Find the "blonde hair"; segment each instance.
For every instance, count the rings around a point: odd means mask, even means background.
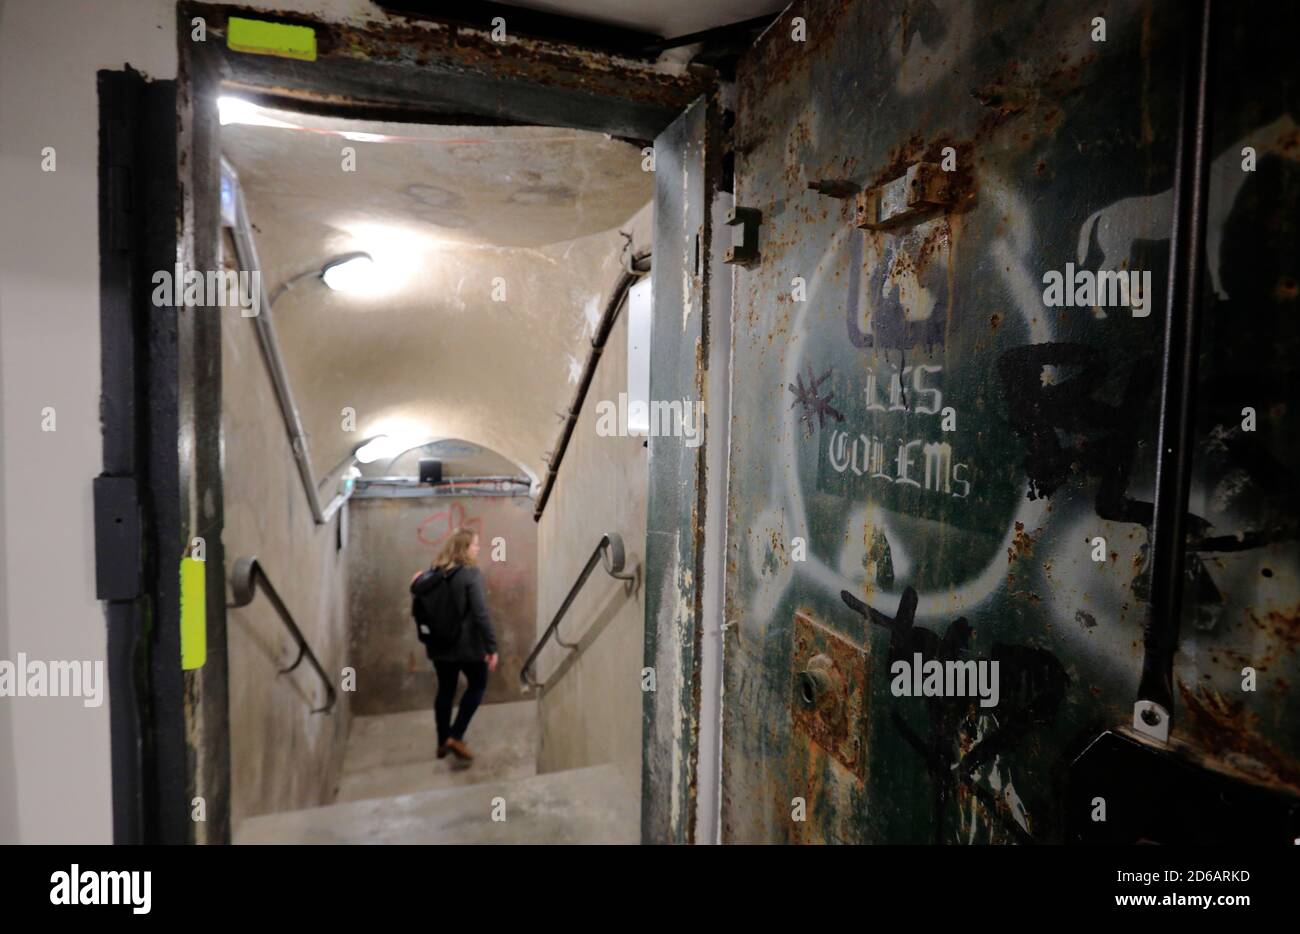
[[[473,566],[477,563],[470,556],[468,552],[470,546],[477,536],[477,532],[471,528],[461,527],[454,531],[443,546],[433,564],[434,567],[449,568],[455,566]]]

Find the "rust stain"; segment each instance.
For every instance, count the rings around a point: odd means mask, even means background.
[[[1033,554],[1035,541],[1033,535],[1041,533],[1042,529],[1037,529],[1032,535],[1026,532],[1024,524],[1019,521],[1015,521],[1015,533],[1011,545],[1008,549],[1008,564],[1013,563],[1017,558],[1027,557]]]
[[[1271,610],[1261,617],[1251,608],[1247,608],[1246,613],[1249,619],[1256,627],[1269,636],[1276,637],[1288,653],[1292,653],[1300,649],[1300,604],[1283,611]]]
[[[1242,701],[1229,699],[1220,692],[1204,686],[1194,690],[1179,679],[1178,687],[1193,733],[1202,739],[1203,748],[1214,751],[1215,758],[1234,768],[1270,784],[1280,784],[1293,789],[1300,788],[1300,764],[1257,733],[1258,716],[1248,711]]]
[[[400,63],[511,78],[546,85],[568,87],[591,95],[613,96],[632,101],[669,103],[683,107],[707,88],[706,76],[701,73],[675,75],[655,69],[651,63],[546,40],[514,36],[507,42],[493,42],[488,31],[440,21],[433,17],[390,16],[386,21],[358,24],[329,21],[312,15],[252,9],[241,5],[197,6],[188,4],[182,8],[200,11],[211,20],[217,16],[244,15],[311,27],[316,31],[318,57]],[[224,21],[208,27],[217,35],[224,35]]]
[[[796,612],[794,619],[794,640],[790,681],[790,712],[796,732],[805,735],[807,752],[830,756],[860,783],[865,781],[867,764],[865,741],[868,712],[868,661],[866,651],[815,621],[803,612]],[[803,674],[810,671],[820,671],[821,685],[816,687]],[[819,756],[810,753],[807,764],[813,765]]]

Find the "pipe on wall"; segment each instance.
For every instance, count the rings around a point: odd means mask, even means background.
[[[540,521],[554,484],[565,452],[596,371],[599,360],[627,293],[631,286],[650,271],[651,251],[644,251],[633,256],[616,283],[592,339],[589,353],[571,405],[554,451],[548,463],[548,469],[534,514],[534,521]]]
[[[466,476],[430,485],[413,477],[391,476],[360,478],[355,482],[351,495],[359,499],[376,498],[402,498],[448,496],[521,497],[528,496],[532,482],[529,478],[498,475],[488,476]]]
[[[317,524],[326,524],[350,494],[342,492],[332,500],[327,508],[323,508],[311,470],[308,443],[299,411],[289,383],[272,317],[272,307],[264,284],[260,284],[260,307],[254,321],[259,341],[285,423],[294,457],[313,517]],[[253,239],[242,190],[236,170],[222,158],[222,173],[231,180],[234,200],[234,220],[230,226],[240,269],[260,272],[260,263]]]

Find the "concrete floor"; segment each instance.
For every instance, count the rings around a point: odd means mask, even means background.
[[[336,803],[325,807],[263,815],[245,820],[235,831],[236,844],[489,843],[637,843],[639,838],[639,805],[614,766],[607,765],[536,775],[538,733],[535,701],[485,705],[477,713],[465,739],[477,758],[468,766],[453,759],[435,760],[436,738],[431,710],[355,718],[349,738]]]

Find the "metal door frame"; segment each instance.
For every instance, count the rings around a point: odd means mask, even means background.
[[[647,142],[715,83],[713,72],[697,69],[676,77],[607,53],[532,39],[493,44],[485,33],[447,24],[351,24],[274,11],[249,11],[232,5],[183,2],[177,5],[178,79],[148,83],[133,71],[101,73],[101,300],[105,475],[123,482],[96,484],[96,560],[109,628],[115,839],[119,842],[228,842],[230,838],[230,735],[226,646],[221,447],[221,316],[165,309],[146,315],[142,273],[182,262],[190,269],[214,268],[219,255],[220,207],[219,90],[228,85],[263,103],[342,117],[433,123],[570,126]],[[172,572],[197,534],[207,541],[207,663],[197,671],[185,672],[167,659],[179,657],[179,578]],[[314,62],[228,51],[224,43],[230,15],[248,16],[315,29],[318,52]],[[116,254],[115,231],[125,219],[148,231],[147,252],[130,260]],[[125,551],[138,563],[122,562],[123,540],[112,537],[124,515],[142,516],[142,539]],[[128,137],[133,164],[126,184],[117,151]],[[195,798],[205,802],[206,822],[189,819]],[[146,641],[151,651],[147,678],[138,665]],[[121,97],[128,86],[137,103],[123,111]],[[138,596],[130,581],[139,574]]]

